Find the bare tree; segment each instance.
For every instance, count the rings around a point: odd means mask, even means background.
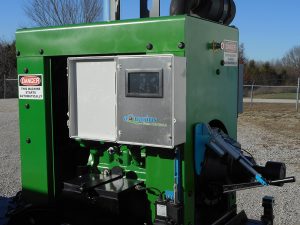
[[[282,61],[283,65],[283,66],[287,68],[292,75],[300,77],[300,46],[297,46],[293,48],[283,57]]]
[[[102,0],[29,0],[25,8],[25,12],[30,19],[38,26],[56,26],[68,24],[89,23],[99,21],[102,14]]]
[[[3,96],[10,97],[16,97],[17,95],[17,87],[16,82],[6,82],[7,80],[6,79],[16,78],[17,77],[16,64],[16,56],[15,54],[16,50],[15,46],[15,42],[9,43],[11,42],[1,41],[0,39],[0,97],[5,97]]]
[[[243,64],[247,62],[247,59],[245,53],[245,48],[244,43],[241,43],[239,46],[239,63],[242,63]]]

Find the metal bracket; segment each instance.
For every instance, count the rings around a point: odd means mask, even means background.
[[[274,197],[266,196],[263,199],[262,205],[264,208],[264,213],[262,217],[261,218],[262,222],[266,225],[273,225],[274,223],[274,219],[275,217],[273,211],[275,203]]]
[[[201,123],[202,124],[197,124],[195,127],[195,132],[194,137],[195,135],[194,144],[194,150],[195,168],[196,174],[199,175],[201,174],[202,166],[202,164],[204,160],[206,148],[206,144],[208,143],[210,138],[209,133],[208,127],[205,124]]]
[[[150,10],[150,17],[159,17],[160,15],[160,0],[152,0],[152,6]]]
[[[110,0],[110,20],[112,21],[116,20],[120,20],[120,0]]]

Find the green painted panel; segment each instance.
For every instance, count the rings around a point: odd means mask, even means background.
[[[142,53],[171,52],[183,51],[178,48],[178,43],[183,41],[184,35],[183,29],[185,18],[183,15],[176,17],[165,17],[135,20],[131,20],[110,22],[60,27],[33,29],[26,29],[17,31],[16,35],[17,43],[17,48],[20,52],[22,56],[40,56],[40,49],[43,49],[43,56],[83,55],[104,54]],[[148,43],[153,43],[153,49],[148,51],[146,47]]]
[[[44,100],[19,100],[20,138],[21,164],[22,187],[25,193],[35,193],[39,199],[38,201],[42,200],[38,197],[43,197],[43,200],[48,199],[53,191],[52,187],[51,164],[51,144],[49,144],[49,129],[51,129],[51,125],[47,124],[47,114],[46,103],[48,99],[46,90],[49,84],[48,79],[45,74],[46,63],[43,57],[30,57],[26,58],[18,59],[18,74],[24,74],[24,67],[29,69],[28,75],[35,74],[42,74],[44,91]],[[29,107],[25,107],[28,103]],[[30,143],[28,143],[28,139],[30,139]],[[36,199],[32,199],[33,203]]]
[[[149,154],[147,155],[146,164],[146,184],[147,188],[156,188],[162,192],[167,191],[165,190],[173,191],[174,183],[174,160],[163,156],[166,156],[166,154],[162,152],[164,151],[169,153],[174,151],[168,149],[164,149],[160,151],[160,154]],[[148,193],[148,198],[151,204],[151,211],[152,217],[154,220],[155,216],[155,208],[154,204],[157,199],[158,199],[158,195],[159,193],[153,189],[151,190],[155,192],[156,192],[155,195]]]
[[[213,120],[220,120],[225,126],[232,138],[236,138],[237,116],[237,101],[238,67],[227,67],[221,66],[221,61],[224,56],[223,50],[212,50],[208,49],[208,44],[214,42],[221,42],[224,40],[238,40],[238,31],[234,28],[229,27],[192,17],[186,17],[185,35],[187,64],[187,131],[186,135],[187,139],[185,149],[184,161],[185,219],[185,225],[194,224],[194,198],[196,190],[194,190],[193,137],[195,124],[204,122],[208,123]],[[220,75],[215,74],[217,69],[220,69],[221,73]]]

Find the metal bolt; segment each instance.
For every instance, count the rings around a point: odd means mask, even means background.
[[[28,73],[29,71],[30,70],[26,67],[25,69],[24,67],[24,73]]]
[[[111,171],[107,169],[106,168],[103,172],[104,175],[106,176],[110,176],[111,175]]]
[[[179,50],[180,49],[184,49],[185,47],[185,43],[184,42],[180,42],[178,45]]]
[[[30,105],[29,104],[25,104],[25,108],[28,109],[30,108]]]
[[[42,49],[40,49],[39,52],[42,56],[44,54],[44,50]]]
[[[152,43],[148,43],[146,47],[148,50],[152,50],[153,48],[153,44]]]
[[[220,69],[217,69],[216,72],[217,75],[220,75],[221,73]]]
[[[31,139],[29,138],[27,138],[26,141],[27,144],[30,144],[31,143]]]
[[[107,150],[110,155],[112,155],[116,153],[115,148],[113,147],[111,147]]]
[[[16,51],[16,55],[19,56],[20,56],[21,52],[20,54],[20,51]]]

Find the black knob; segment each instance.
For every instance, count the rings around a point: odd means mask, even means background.
[[[265,166],[265,170],[263,174],[261,174],[267,178],[265,179],[274,180],[278,180],[286,178],[286,166],[285,164],[280,162],[276,162],[268,161]],[[280,184],[276,186],[281,186],[284,184]]]
[[[29,138],[27,138],[26,141],[27,144],[30,144],[31,143],[31,139]]]
[[[153,48],[153,44],[152,43],[148,43],[146,47],[148,50],[152,50]]]
[[[180,49],[184,49],[185,47],[185,43],[184,42],[180,42],[178,45],[179,50]]]
[[[29,71],[30,70],[26,67],[25,69],[24,67],[24,73],[28,73]]]

